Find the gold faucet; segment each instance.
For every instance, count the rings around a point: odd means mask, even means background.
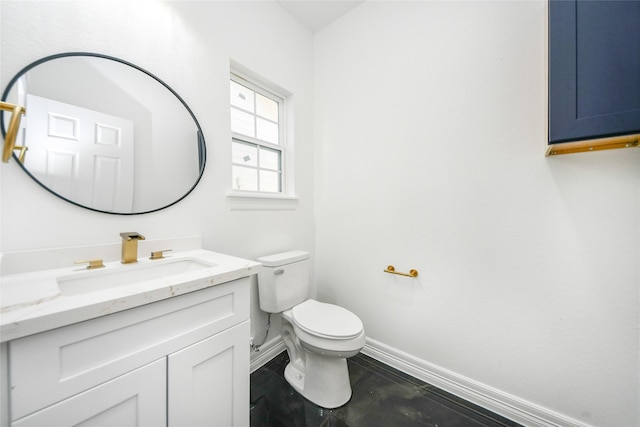
[[[130,263],[134,263],[138,262],[137,258],[138,250],[138,240],[145,240],[144,236],[136,232],[123,232],[119,234],[123,238],[122,245],[122,257],[121,262],[124,264]]]

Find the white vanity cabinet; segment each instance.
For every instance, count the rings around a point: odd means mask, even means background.
[[[150,426],[245,426],[249,424],[249,277],[127,310],[14,340],[8,342],[9,410],[10,426]]]

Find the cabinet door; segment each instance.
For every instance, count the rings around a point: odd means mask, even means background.
[[[11,426],[20,427],[42,427],[49,426],[64,427],[68,426],[89,427],[157,427],[166,425],[166,358],[157,361],[145,366],[30,415],[13,422]]]
[[[178,427],[229,427],[234,426],[243,427],[249,425],[249,320],[170,355],[168,359],[168,412],[169,426]]]
[[[549,142],[554,143],[640,133],[640,1],[580,1],[550,0],[549,5]]]

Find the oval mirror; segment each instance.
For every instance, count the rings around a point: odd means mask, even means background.
[[[45,57],[25,67],[10,81],[2,96],[2,101],[27,106],[12,158],[40,185],[57,196],[78,206],[101,212],[126,215],[148,213],[173,205],[188,195],[198,183],[204,170],[206,155],[204,138],[198,121],[183,99],[165,83],[140,67],[120,59],[100,54],[73,52]],[[3,113],[0,119],[4,136],[10,115]]]

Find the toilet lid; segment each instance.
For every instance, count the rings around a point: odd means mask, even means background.
[[[331,304],[323,303],[310,299],[293,307],[292,312],[293,319],[298,327],[307,332],[313,335],[336,339],[346,339],[353,338],[359,335],[363,329],[363,325],[360,319],[354,314],[345,308]]]

